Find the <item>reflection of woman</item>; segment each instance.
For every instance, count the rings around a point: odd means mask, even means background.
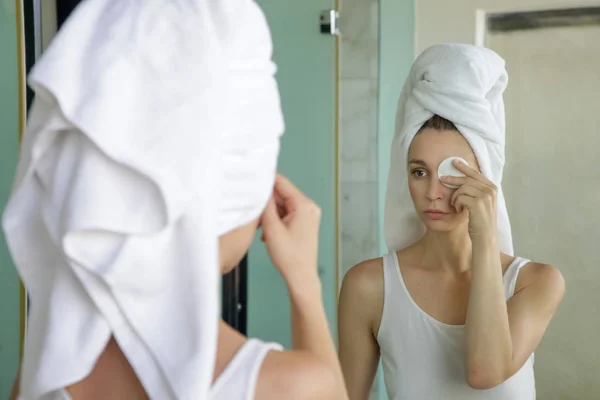
[[[28,78],[36,96],[24,138],[14,192],[4,214],[3,225],[12,257],[32,299],[22,366],[12,397],[22,399],[199,399],[208,400],[253,399],[346,399],[342,374],[327,324],[317,271],[317,253],[320,210],[286,179],[275,174],[283,124],[272,56],[271,39],[264,16],[253,0],[193,1],[177,0],[146,2],[122,0],[87,0],[77,8]],[[219,273],[232,269],[248,250],[260,221],[270,257],[286,282],[292,305],[293,350],[285,351],[278,345],[244,338],[219,320]]]
[[[510,228],[500,184],[504,159],[504,113],[502,96],[507,80],[503,59],[489,50],[473,46],[448,44],[431,47],[416,60],[401,97],[386,200],[386,240],[392,253],[382,258],[366,261],[352,268],[344,278],[339,305],[339,354],[350,399],[365,399],[370,391],[380,355],[383,363],[384,378],[389,399],[493,399],[530,400],[535,398],[533,354],[563,296],[564,282],[560,272],[551,266],[513,256]],[[448,157],[460,157],[469,164],[453,164],[463,177],[438,177],[438,165]]]

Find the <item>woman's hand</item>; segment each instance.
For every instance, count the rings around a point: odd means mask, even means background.
[[[314,281],[318,276],[317,270],[319,231],[321,216],[321,209],[285,177],[278,175],[275,182],[273,195],[266,208],[261,221],[263,232],[263,238],[272,261],[288,285],[303,285],[307,280]]]
[[[275,182],[273,195],[268,204],[261,220],[264,241],[272,261],[281,274],[287,285],[291,308],[290,313],[293,351],[269,352],[261,368],[256,398],[288,398],[290,391],[299,398],[342,400],[348,400],[343,377],[336,352],[335,345],[330,333],[323,301],[321,286],[317,270],[317,259],[321,211],[318,206],[287,179],[278,175]],[[281,396],[273,390],[274,386],[288,391]]]
[[[457,169],[466,175],[465,177],[456,177],[448,176],[439,178],[444,182],[454,185],[459,186],[454,192],[451,199],[451,204],[459,213],[465,210],[469,213],[469,234],[472,240],[487,239],[495,239],[497,235],[497,187],[481,173],[466,164],[456,160],[452,163]]]

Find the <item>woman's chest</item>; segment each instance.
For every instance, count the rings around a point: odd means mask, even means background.
[[[401,270],[404,283],[410,298],[420,310],[436,320],[448,325],[464,325],[465,323],[468,305],[470,288],[470,273],[465,273],[464,276],[458,277],[436,271],[435,272],[424,270],[407,268]]]

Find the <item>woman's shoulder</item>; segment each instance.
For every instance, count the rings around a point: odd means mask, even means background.
[[[329,367],[321,359],[302,351],[293,350],[279,351],[272,350],[267,353],[261,366],[255,392],[255,399],[265,399],[314,400],[327,400],[333,398],[336,394],[336,378]]]
[[[368,325],[373,332],[377,332],[380,322],[383,308],[384,294],[383,259],[382,257],[364,261],[351,268],[346,274],[343,280],[339,298],[339,315],[351,313],[352,317],[352,323],[356,325]]]
[[[321,359],[317,358],[306,352],[294,350],[284,350],[281,345],[264,341],[254,338],[248,338],[233,329],[221,321],[219,329],[219,342],[215,375],[215,380],[212,387],[211,398],[216,399],[231,399],[246,398],[247,393],[254,392],[254,398],[267,400],[284,398],[292,400],[325,399],[331,398],[335,380],[330,371],[323,363]]]
[[[347,291],[352,292],[354,296],[358,296],[362,298],[369,298],[382,296],[383,290],[383,258],[379,257],[361,262],[350,268],[343,278],[342,291]]]
[[[526,288],[532,288],[543,291],[552,291],[560,295],[564,291],[565,283],[564,277],[558,268],[550,264],[525,259],[526,262],[520,269],[516,285],[515,292],[516,293]]]

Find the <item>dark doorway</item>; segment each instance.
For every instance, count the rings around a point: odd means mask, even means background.
[[[247,335],[247,254],[236,268],[222,278],[222,317],[227,323],[242,334]]]
[[[82,0],[56,0],[57,25],[58,30],[66,20],[81,1]]]

